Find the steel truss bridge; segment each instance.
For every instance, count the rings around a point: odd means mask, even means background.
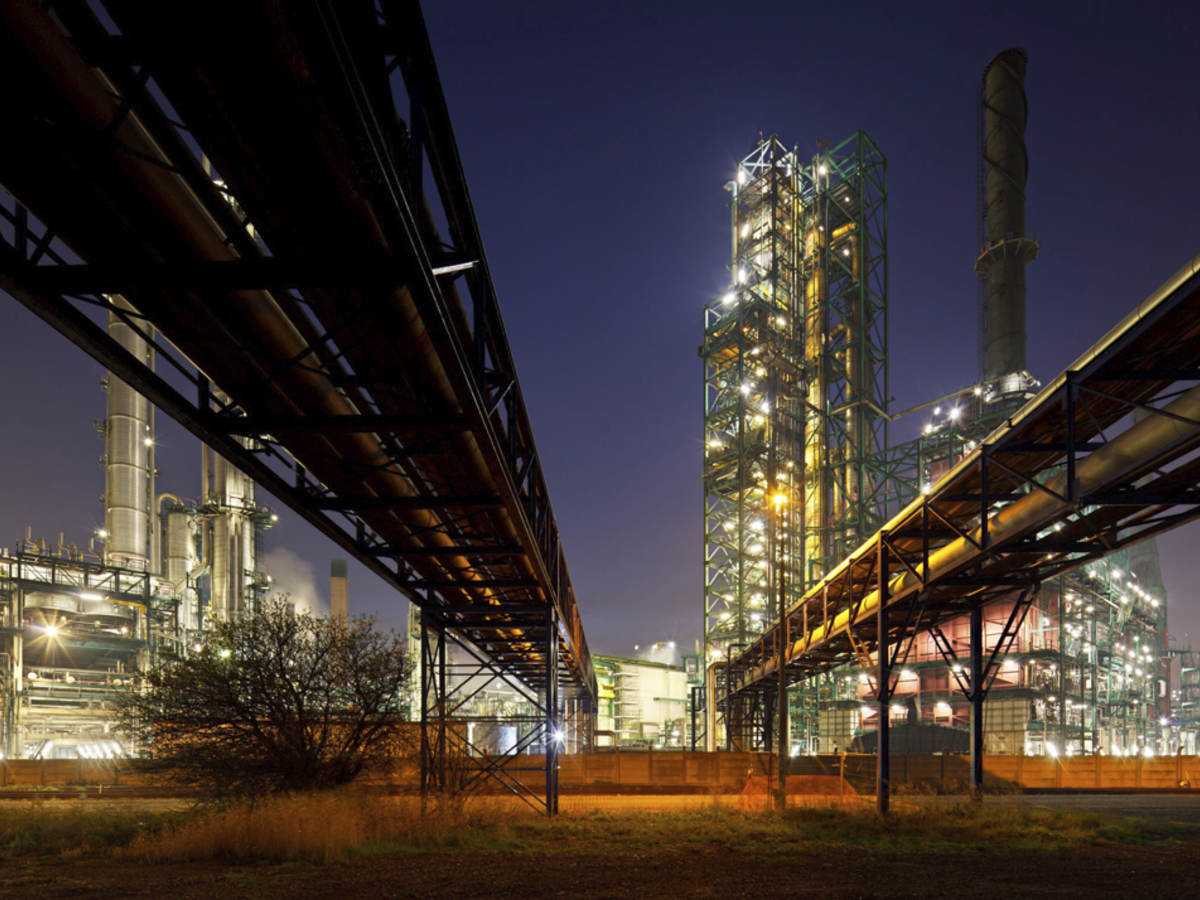
[[[731,741],[770,748],[779,678],[792,682],[854,660],[873,674],[870,690],[879,706],[878,800],[881,811],[887,810],[889,778],[888,735],[889,706],[898,673],[917,634],[929,630],[971,705],[972,785],[977,792],[982,784],[982,704],[998,668],[1043,580],[1200,516],[1200,258],[1198,254],[1088,351],[828,574],[750,644],[718,665],[716,694]],[[993,647],[983,646],[982,608],[1002,596],[1013,600],[1011,615]],[[969,616],[970,649],[967,660],[959,660],[938,625],[963,614]]]
[[[589,726],[596,680],[421,12],[415,2],[330,0],[169,3],[2,0],[0,75],[7,86],[0,165],[0,286],[226,458],[420,607],[422,639],[422,790],[491,777],[549,813],[557,807],[556,753]],[[473,747],[465,721],[469,696],[502,682],[519,693],[515,747]],[[158,370],[111,340],[97,318],[116,314],[153,344]],[[531,776],[517,752],[544,751]]]

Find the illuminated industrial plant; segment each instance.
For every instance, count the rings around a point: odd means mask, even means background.
[[[740,164],[732,181],[732,287],[705,307],[704,640],[707,702],[703,731],[707,746],[770,749],[774,699],[765,691],[754,704],[723,705],[725,663],[779,621],[779,601],[790,610],[805,592],[903,506],[930,489],[1010,418],[1041,387],[1026,364],[1025,271],[1039,247],[1025,232],[1025,53],[1014,49],[998,54],[986,67],[980,89],[980,250],[973,267],[980,278],[980,371],[976,383],[897,415],[889,415],[887,374],[886,191],[884,158],[862,132],[832,149],[821,148],[810,162],[771,137]],[[982,612],[983,641],[1000,655],[982,713],[986,753],[1139,755],[1194,750],[1200,725],[1200,654],[1167,643],[1166,606],[1155,543],[1152,539],[1045,581],[1026,612],[1016,594],[990,603]],[[969,645],[968,615],[917,635],[896,683],[889,713],[903,747],[914,752],[966,752],[970,711],[966,671],[958,661]],[[789,685],[787,748],[792,755],[872,749],[880,722],[869,658],[860,652],[858,663],[819,672]],[[889,446],[888,421],[922,412],[927,416],[915,439]],[[1170,688],[1173,657],[1182,668],[1179,688]]]
[[[704,653],[709,666],[764,629],[782,592],[787,606],[878,525],[890,485],[880,468],[881,452],[887,445],[886,226],[886,160],[869,136],[861,132],[807,160],[772,136],[740,163],[731,184],[733,258],[730,289],[706,306],[703,354],[705,383],[705,506]],[[709,704],[709,747],[715,747],[714,709]]]
[[[123,692],[137,688],[137,672],[162,654],[186,655],[205,626],[251,608],[269,587],[270,578],[258,569],[263,532],[278,518],[255,500],[253,482],[221,456],[202,446],[199,497],[192,499],[157,490],[154,410],[145,397],[110,372],[105,378],[106,416],[97,426],[104,439],[104,521],[85,548],[67,543],[62,532],[55,544],[33,536],[29,529],[13,551],[0,551],[0,603],[4,623],[3,650],[7,663],[0,675],[0,734],[5,758],[110,757],[123,753],[112,732],[113,702]],[[115,313],[109,313],[108,334],[138,359],[153,362],[148,338]],[[114,307],[131,309],[121,297],[112,297]]]

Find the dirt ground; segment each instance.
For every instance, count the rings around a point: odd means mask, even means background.
[[[797,854],[746,865],[731,848],[688,854],[636,851],[611,857],[563,852],[547,855],[508,856],[496,853],[438,853],[362,859],[326,865],[132,864],[103,859],[8,863],[2,868],[0,895],[47,898],[132,897],[214,898],[269,897],[307,898],[368,896],[469,898],[582,896],[591,897],[953,897],[957,898],[1090,897],[1195,898],[1200,877],[1200,847],[1152,849],[1106,846],[1059,854],[867,853]]]

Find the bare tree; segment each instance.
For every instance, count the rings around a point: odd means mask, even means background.
[[[351,624],[294,612],[285,595],[266,601],[255,613],[213,626],[197,650],[182,658],[162,661],[145,673],[145,690],[131,695],[121,704],[120,724],[127,737],[146,754],[151,768],[220,793],[259,793],[278,790],[318,789],[344,784],[370,766],[401,754],[406,746],[399,712],[412,667],[399,636],[374,631],[372,620],[358,619]]]

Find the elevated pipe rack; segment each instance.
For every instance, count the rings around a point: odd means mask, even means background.
[[[541,717],[529,742],[545,749],[545,787],[517,792],[553,812],[557,795],[554,757],[566,719],[592,714],[596,679],[421,13],[409,2],[231,2],[149,5],[116,0],[104,4],[4,0],[0,36],[0,72],[13,86],[9,138],[0,143],[1,286],[421,607],[425,651],[449,637],[473,648],[496,676],[533,696]],[[423,742],[423,784],[434,788],[450,754],[484,760],[451,719],[445,678],[430,677],[422,730],[451,738]],[[86,313],[97,306],[128,322],[159,354],[159,376],[110,339]]]
[[[1019,596],[1001,643],[1009,638],[1038,585],[1046,579],[1200,516],[1200,341],[1200,258],[1198,254],[1108,333],[925,492],[896,515],[794,604],[783,617],[729,661],[723,676],[727,720],[753,721],[747,708],[762,705],[781,675],[791,682],[854,660],[876,672],[872,690],[880,705],[879,804],[887,808],[887,725],[895,672],[915,635],[1004,596]],[[977,716],[991,675],[980,640],[973,640],[967,689]],[[974,746],[976,778],[981,778],[980,746]],[[1002,651],[1000,644],[989,655],[993,663]]]

